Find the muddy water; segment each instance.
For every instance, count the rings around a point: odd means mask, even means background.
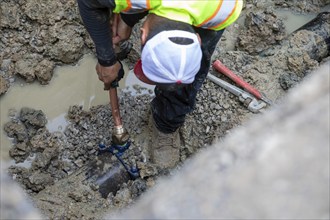
[[[287,34],[289,34],[296,30],[316,17],[317,14],[303,14],[305,15],[293,13],[291,11],[283,10],[278,10],[276,13],[279,17],[283,19],[285,27],[286,27]]]
[[[87,55],[75,66],[56,67],[53,78],[49,85],[43,86],[38,83],[29,84],[22,82],[17,82],[11,87],[7,94],[0,98],[1,126],[3,129],[4,124],[10,120],[9,115],[17,114],[22,107],[29,107],[43,111],[46,115],[48,120],[47,128],[52,132],[57,131],[63,131],[67,125],[66,114],[70,106],[75,105],[81,105],[86,110],[95,105],[107,104],[109,100],[108,92],[103,90],[103,84],[99,81],[95,71],[96,58],[92,55]],[[130,90],[134,95],[133,85],[140,83],[133,73],[128,71],[125,65],[125,78],[120,83],[120,89]],[[1,160],[9,160],[8,151],[12,144],[10,139],[6,136],[5,132],[1,129]],[[140,87],[145,87],[145,84],[141,84]],[[153,89],[150,86],[148,88]]]
[[[289,34],[301,27],[313,19],[317,16],[317,13],[301,14],[295,13],[291,11],[282,9],[280,10],[276,10],[276,15],[283,19],[284,24],[286,28],[287,34]],[[322,8],[320,12],[326,12],[330,11],[330,4],[325,7]]]

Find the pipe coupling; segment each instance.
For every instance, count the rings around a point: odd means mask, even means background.
[[[114,127],[112,135],[112,140],[113,144],[118,145],[122,145],[126,144],[129,140],[129,135],[126,129],[122,126],[118,126]]]
[[[115,126],[113,130],[113,134],[116,135],[120,135],[125,133],[125,130],[123,126],[121,125],[119,126]]]

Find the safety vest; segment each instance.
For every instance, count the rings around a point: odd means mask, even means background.
[[[233,23],[238,18],[243,6],[243,0],[194,0],[196,1],[190,0],[115,0],[116,6],[114,10],[115,13],[134,13],[148,10],[151,13],[173,20],[191,24],[191,25],[208,29],[217,30],[223,29]]]

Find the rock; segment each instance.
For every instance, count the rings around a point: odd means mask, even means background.
[[[1,2],[0,7],[0,13],[1,17],[0,22],[0,27],[7,28],[18,28],[20,25],[21,13],[19,5],[18,5],[13,2]]]
[[[27,157],[28,157],[30,153],[30,149],[25,142],[20,142],[16,144],[10,149],[9,154],[15,161],[16,163],[23,162],[24,162]]]
[[[34,192],[38,192],[42,190],[46,187],[53,184],[54,182],[54,181],[50,174],[46,173],[43,173],[39,171],[35,172],[27,178],[28,182],[27,185],[29,189],[33,190]]]
[[[137,162],[137,165],[139,172],[141,178],[144,178],[156,175],[158,172],[157,168],[154,165],[140,162]]]
[[[120,205],[118,206],[122,208],[124,207],[129,203],[132,198],[132,196],[130,190],[127,188],[123,188],[122,190],[118,191],[118,192],[114,198],[114,200],[113,198],[114,204]]]
[[[47,129],[43,128],[41,129],[39,129],[36,134],[32,137],[31,136],[30,143],[31,147],[34,152],[41,151],[41,152],[45,150],[48,146],[50,141],[51,134],[50,133]]]
[[[32,165],[32,169],[34,170],[43,169],[43,170],[47,169],[50,164],[52,160],[58,157],[59,149],[56,147],[51,148],[47,147],[43,152],[38,152],[35,159],[33,160]]]
[[[37,110],[30,108],[25,107],[21,109],[20,114],[20,120],[28,126],[32,126],[38,129],[43,127],[47,124],[47,120],[45,115],[41,110]]]
[[[18,60],[16,63],[16,72],[26,80],[26,82],[33,82],[35,79],[34,67],[35,65],[32,61],[24,60]]]
[[[44,59],[37,65],[35,70],[35,74],[39,82],[44,85],[44,84],[48,84],[51,79],[53,75],[53,71],[55,67],[55,66],[54,62],[50,61],[46,59]]]
[[[283,21],[279,18],[278,18],[274,12],[270,10],[266,11],[260,11],[251,12],[246,15],[245,25],[248,29],[247,33],[244,29],[244,34],[242,33],[238,38],[238,47],[243,50],[248,52],[251,54],[257,54],[263,51],[268,48],[272,45],[276,44],[285,37],[285,27]]]
[[[7,80],[1,76],[0,77],[0,97],[1,95],[6,93],[9,87],[9,84]]]
[[[20,121],[12,120],[4,125],[4,129],[8,136],[14,138],[19,142],[26,141],[28,138],[28,134],[25,126]]]
[[[56,40],[53,44],[48,44],[46,47],[46,54],[55,60],[59,60],[64,63],[70,63],[78,61],[83,54],[84,41],[81,36],[84,31],[83,26],[79,26],[70,24],[66,22],[60,22],[50,28],[50,32]]]

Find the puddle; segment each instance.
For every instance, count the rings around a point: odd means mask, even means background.
[[[276,10],[276,15],[283,19],[285,27],[288,35],[313,19],[318,15],[318,13],[302,14],[296,13],[292,11],[288,10],[280,9],[282,10]],[[330,10],[330,4],[322,8],[323,9],[319,12],[329,12]]]
[[[103,84],[99,81],[95,71],[96,58],[92,55],[87,55],[75,66],[67,66],[57,67],[54,71],[54,75],[49,85],[41,85],[37,82],[28,84],[19,80],[15,82],[15,85],[11,86],[7,94],[3,95],[0,99],[1,149],[1,160],[9,160],[8,152],[11,146],[11,139],[7,137],[3,129],[4,124],[10,120],[9,115],[9,111],[13,109],[18,111],[23,107],[29,107],[43,111],[46,115],[48,120],[47,127],[51,132],[59,131],[63,132],[67,124],[66,117],[66,113],[71,105],[81,105],[86,110],[93,106],[109,103],[109,96],[108,92],[103,90]],[[136,93],[133,87],[136,83],[141,87],[147,87],[143,91],[150,92],[153,87],[140,82],[135,76],[132,71],[128,71],[127,67],[125,67],[125,78],[120,81],[120,89],[130,90],[133,96]]]
[[[282,18],[288,35],[290,34],[310,21],[315,18],[317,14],[311,14],[305,15],[307,14],[301,15],[303,14],[297,14],[291,11],[285,10],[277,10],[276,13],[278,17]]]

